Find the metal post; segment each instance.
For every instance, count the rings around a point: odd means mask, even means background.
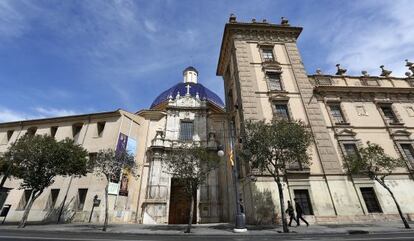
[[[234,182],[235,195],[236,203],[236,211],[235,228],[232,230],[235,232],[245,232],[247,231],[245,223],[245,217],[244,213],[241,213],[240,203],[239,182],[239,176],[237,167],[238,163],[238,159],[236,155],[236,151],[234,147],[234,141],[233,143],[234,137],[234,122],[231,120],[229,120],[229,125],[230,137],[229,139],[231,151],[233,152],[233,170],[232,170]]]
[[[92,209],[90,215],[89,219],[89,223],[91,223],[92,216],[93,214],[94,208],[97,204],[98,200],[98,195],[95,195],[93,201]]]

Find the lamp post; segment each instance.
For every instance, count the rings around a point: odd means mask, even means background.
[[[237,233],[238,233],[247,231],[245,223],[245,215],[241,210],[241,200],[239,190],[239,176],[237,168],[237,162],[238,160],[236,155],[236,151],[234,147],[234,122],[229,120],[229,132],[230,136],[229,140],[230,144],[230,157],[232,164],[232,170],[233,180],[235,192],[236,207],[235,228],[232,230]],[[220,157],[224,156],[224,154],[223,147],[219,148],[218,153],[217,153]]]
[[[98,199],[98,195],[95,195],[93,200],[93,204],[89,219],[89,223],[91,223],[92,216],[94,209],[94,207],[98,207],[100,205],[100,201],[102,200]]]

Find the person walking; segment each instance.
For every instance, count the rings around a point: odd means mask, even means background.
[[[298,223],[297,219],[295,217],[294,210],[292,205],[290,201],[288,201],[288,205],[286,210],[285,212],[289,215],[290,219],[288,226],[291,226],[292,220],[293,220],[297,221],[295,222]]]
[[[297,226],[300,226],[300,219],[304,222],[305,222],[308,227],[309,225],[309,224],[303,217],[303,210],[297,198],[294,198],[295,204],[295,206],[297,217],[296,216]]]

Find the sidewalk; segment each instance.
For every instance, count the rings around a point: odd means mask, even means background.
[[[306,225],[297,227],[290,227],[291,233],[306,234],[338,234],[361,233],[380,233],[403,232],[414,232],[414,222],[409,222],[413,229],[404,229],[402,222],[385,222],[381,223],[359,224],[346,224],[312,225],[306,228]],[[233,227],[231,224],[223,223],[217,223],[215,224],[201,224],[193,225],[192,231],[192,235],[211,235],[215,236],[230,235],[269,235],[282,233],[282,228],[279,226],[247,226],[248,232],[236,234],[232,231]],[[159,235],[189,235],[184,233],[186,225],[153,225],[131,224],[110,224],[106,232],[113,233],[124,233],[146,235],[156,234]],[[92,224],[74,223],[76,224],[66,224],[28,225],[24,230],[47,232],[70,232],[74,233],[89,232],[102,232],[102,225]],[[0,225],[0,230],[23,230],[17,228],[17,225]]]

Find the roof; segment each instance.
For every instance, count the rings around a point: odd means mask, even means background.
[[[190,66],[186,68],[183,72],[183,74],[188,71],[193,71],[197,73],[198,76],[198,72],[197,69],[196,69],[192,66]]]
[[[187,91],[186,85],[190,85],[191,87],[189,91],[191,96],[195,97],[198,93],[200,99],[204,101],[204,99],[213,104],[222,108],[224,108],[224,104],[220,97],[212,91],[205,87],[201,84],[197,83],[179,83],[161,93],[152,103],[150,108],[153,108],[169,100],[170,95],[174,101],[178,93],[179,92],[181,96],[186,95]]]

